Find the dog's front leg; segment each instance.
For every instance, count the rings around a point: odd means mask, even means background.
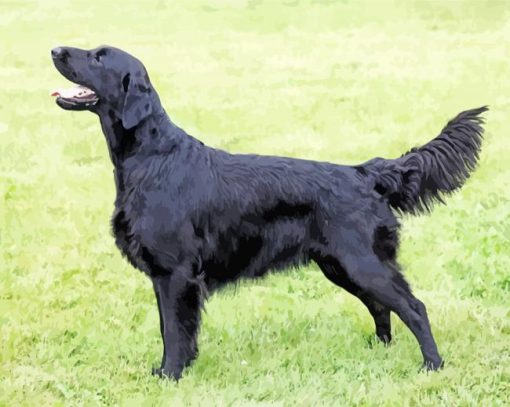
[[[200,320],[200,313],[202,301],[201,288],[198,280],[190,279],[184,271],[176,269],[170,274],[160,275],[152,277],[160,315],[160,326],[164,349],[161,368],[153,370],[154,374],[168,377],[179,381],[184,367],[189,365],[197,355],[197,337]]]
[[[154,376],[155,375],[161,375],[161,370],[164,365],[166,357],[166,352],[164,340],[164,313],[163,315],[158,285],[157,285],[153,279],[153,284],[158,308],[160,327],[160,332],[163,344],[163,354],[161,362],[159,368],[153,368],[152,372]]]

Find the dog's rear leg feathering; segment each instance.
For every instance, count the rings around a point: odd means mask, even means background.
[[[374,182],[374,189],[382,195],[387,197],[390,206],[399,211],[414,214],[428,212],[435,202],[443,203],[443,197],[460,188],[469,177],[470,173],[476,166],[483,136],[483,127],[484,119],[479,115],[488,110],[487,106],[465,111],[448,122],[439,135],[434,139],[420,148],[414,148],[399,158],[391,160],[376,158],[365,163],[362,167]]]
[[[357,168],[365,177],[370,186],[384,198],[389,206],[401,213],[417,214],[429,211],[435,202],[443,202],[443,197],[462,187],[477,163],[483,135],[483,119],[480,115],[489,109],[482,107],[463,112],[449,122],[437,137],[422,147],[413,149],[399,158],[391,160],[378,158],[369,161]],[[411,330],[419,342],[424,359],[424,367],[429,370],[436,370],[444,366],[431,331],[425,306],[413,294],[399,271],[396,262],[380,262],[373,256],[372,261],[361,267],[359,260],[351,264],[345,261],[343,265],[348,275],[358,286],[357,290],[374,299],[384,307],[396,313]],[[366,253],[361,258],[366,260],[371,258]],[[376,284],[373,280],[374,275],[378,276]],[[349,252],[354,253],[357,249],[353,247]],[[389,333],[389,324],[385,331]]]

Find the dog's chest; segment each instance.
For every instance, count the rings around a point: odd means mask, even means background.
[[[155,264],[165,263],[158,256],[163,255],[173,259],[179,250],[174,226],[165,221],[165,227],[160,228],[164,218],[171,218],[169,210],[161,213],[146,205],[146,199],[144,193],[138,192],[137,194],[132,188],[130,193],[123,194],[120,190],[115,203],[115,209],[111,219],[111,226],[117,247],[132,265],[136,268],[150,276],[154,274],[161,274],[161,270]]]
[[[115,203],[115,209],[112,215],[111,222],[112,233],[115,239],[115,243],[121,252],[133,266],[150,275],[150,273],[143,259],[144,248],[142,244],[142,239],[139,225],[142,218],[142,214],[136,202],[136,195],[132,187],[128,191],[120,189],[117,190],[117,197]]]
[[[133,218],[132,220],[128,211],[128,214],[123,206],[119,207],[117,206],[112,216],[111,222],[112,232],[115,238],[115,243],[121,252],[129,261],[134,267],[141,268],[140,262],[141,250],[140,240],[134,232],[132,224],[133,224]]]

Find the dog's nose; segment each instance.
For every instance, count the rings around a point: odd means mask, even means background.
[[[56,47],[51,50],[51,52],[53,60],[62,62],[63,64],[67,63],[67,61],[70,55],[68,49],[65,48],[67,47]]]
[[[56,47],[52,49],[51,52],[52,57],[57,58],[55,57],[59,57],[62,54],[63,50],[61,47]]]

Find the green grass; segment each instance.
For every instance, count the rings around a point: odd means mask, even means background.
[[[510,2],[457,2],[261,1],[192,1],[166,2],[161,0],[109,2],[84,0],[70,2],[18,0],[0,3],[0,151],[0,405],[262,405],[460,405],[489,406],[510,404],[510,197],[509,142],[510,92]],[[153,378],[148,372],[161,356],[157,309],[149,280],[123,261],[108,230],[114,195],[112,168],[97,118],[90,114],[64,112],[55,105],[47,92],[66,83],[52,66],[48,50],[57,44],[91,48],[103,43],[120,46],[143,60],[172,119],[207,144],[234,152],[258,152],[353,164],[377,156],[393,157],[435,136],[449,117],[467,108],[490,104],[480,167],[464,188],[429,216],[403,219],[401,261],[417,295],[427,304],[432,327],[446,366],[440,373],[417,372],[422,359],[415,339],[397,318],[393,317],[394,344],[387,348],[373,340],[373,321],[359,301],[329,283],[315,266],[289,271],[254,283],[248,281],[212,296],[206,306],[200,338],[200,356],[178,385]]]

